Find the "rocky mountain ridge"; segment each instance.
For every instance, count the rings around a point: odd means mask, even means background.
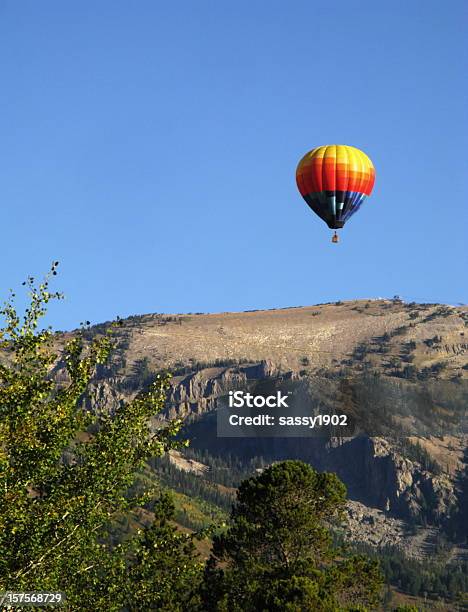
[[[245,388],[260,381],[285,381],[294,384],[311,379],[321,401],[335,401],[338,396],[329,389],[339,389],[342,403],[373,408],[379,393],[392,398],[384,413],[392,412],[393,392],[401,395],[403,406],[407,400],[406,389],[421,390],[420,409],[439,407],[442,418],[451,402],[445,402],[446,388],[453,397],[451,401],[463,410],[465,384],[468,379],[467,344],[464,331],[468,325],[468,308],[439,305],[405,304],[398,300],[369,301],[365,300],[275,311],[202,315],[146,315],[125,320],[119,331],[117,351],[111,364],[98,372],[86,404],[91,409],[112,412],[118,404],[146,387],[160,370],[173,371],[173,377],[164,415],[167,419],[180,416],[187,420],[187,434],[201,444],[213,444],[213,452],[228,451],[242,457],[257,452],[274,460],[292,456],[309,461],[318,468],[336,472],[347,485],[351,499],[388,518],[408,524],[422,521],[438,528],[448,522],[458,510],[459,481],[465,467],[467,435],[456,427],[439,435],[404,437],[409,443],[401,444],[405,422],[392,423],[383,436],[378,431],[349,438],[301,439],[233,442],[227,439],[216,444],[216,431],[211,418],[216,412],[219,400],[231,390]],[[372,374],[386,386],[367,394],[366,377]],[[451,385],[433,393],[430,389],[441,382]],[[89,332],[99,333],[102,327]]]

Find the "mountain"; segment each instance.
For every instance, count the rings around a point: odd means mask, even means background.
[[[431,557],[440,547],[441,538],[452,542],[447,548],[452,559],[468,558],[465,546],[468,511],[466,410],[468,402],[468,308],[434,304],[405,303],[398,299],[361,300],[273,310],[210,314],[152,314],[130,317],[122,321],[115,335],[117,346],[111,362],[98,370],[87,402],[89,409],[113,411],[120,401],[148,387],[157,371],[168,370],[174,374],[164,417],[184,416],[184,434],[192,440],[186,455],[155,466],[183,496],[196,489],[200,497],[228,510],[235,487],[241,477],[276,460],[291,457],[304,459],[319,469],[337,472],[347,486],[350,499],[348,526],[343,530],[343,537],[376,546],[399,545],[416,558]],[[216,414],[231,389],[260,389],[266,387],[273,390],[285,385],[325,411],[342,410],[353,416],[357,428],[351,435],[329,430],[313,438],[219,438],[216,434]],[[104,331],[105,323],[85,331],[88,338]]]
[[[301,370],[305,365],[315,368],[337,369],[351,360],[357,362],[369,361],[375,367],[390,375],[406,370],[410,378],[419,372],[448,379],[454,376],[466,377],[468,338],[468,306],[456,307],[434,304],[406,304],[398,300],[361,300],[350,302],[339,302],[308,307],[234,313],[169,315],[153,314],[130,317],[124,320],[119,334],[123,359],[121,373],[133,374],[132,368],[144,359],[154,369],[166,368],[179,371],[183,368],[199,369],[224,362],[236,363],[270,361],[282,370]]]

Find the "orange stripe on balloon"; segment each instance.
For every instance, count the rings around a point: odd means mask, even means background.
[[[332,160],[326,158],[323,168],[323,184],[322,186],[324,190],[331,191],[335,191],[336,185],[336,166],[334,158]]]
[[[324,191],[353,191],[369,195],[371,194],[375,181],[375,171],[371,161],[363,152],[356,148],[343,145],[328,145],[313,149],[301,159],[297,168],[297,184],[302,195]]]

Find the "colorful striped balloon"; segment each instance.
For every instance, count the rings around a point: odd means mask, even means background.
[[[337,229],[342,228],[348,219],[359,209],[366,197],[371,194],[375,179],[375,170],[372,163],[365,153],[354,147],[343,145],[324,145],[316,148],[307,153],[299,162],[296,173],[297,186],[302,196],[313,211],[326,222],[331,229]]]

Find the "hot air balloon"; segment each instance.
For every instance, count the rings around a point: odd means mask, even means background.
[[[373,164],[366,154],[354,147],[345,145],[325,145],[312,149],[299,162],[296,172],[296,180],[298,188],[302,196],[311,209],[333,229],[341,229],[353,214],[358,211],[367,196],[371,194],[375,179],[375,170]],[[338,236],[335,230],[332,242],[338,242]]]

